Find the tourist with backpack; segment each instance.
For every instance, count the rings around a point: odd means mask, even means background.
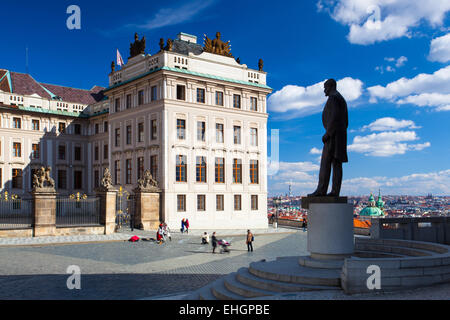
[[[251,230],[247,230],[247,235],[246,242],[249,253],[250,251],[253,252],[253,247],[252,243],[254,240],[254,235],[249,231]]]

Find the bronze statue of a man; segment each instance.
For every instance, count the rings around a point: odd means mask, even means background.
[[[322,119],[323,125],[326,131],[322,138],[324,144],[322,153],[319,177],[319,181],[317,189],[311,194],[307,196],[329,196],[338,197],[340,192],[342,180],[342,163],[348,162],[347,151],[347,141],[348,113],[346,101],[337,90],[336,80],[330,79],[324,83],[324,92],[328,99],[325,105],[322,115]],[[331,172],[331,167],[333,168],[332,190],[328,195],[327,193]]]

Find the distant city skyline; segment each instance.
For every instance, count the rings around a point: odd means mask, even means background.
[[[269,196],[288,193],[290,180],[293,194],[304,195],[315,190],[319,168],[322,135],[321,112],[326,99],[323,94],[322,83],[327,77],[338,80],[338,88],[349,104],[349,163],[344,165],[343,195],[367,195],[380,189],[387,195],[450,195],[450,149],[448,124],[450,120],[450,3],[445,0],[423,1],[399,0],[391,1],[371,0],[367,1],[345,0],[286,1],[275,3],[264,0],[257,2],[226,2],[222,0],[193,1],[135,1],[132,6],[112,6],[109,1],[78,1],[81,12],[81,30],[69,30],[66,25],[68,3],[49,1],[44,4],[30,1],[4,3],[1,8],[6,12],[20,13],[20,24],[14,14],[3,16],[7,31],[3,36],[4,49],[0,54],[0,68],[29,73],[40,82],[90,89],[95,85],[106,86],[111,63],[118,48],[126,63],[134,31],[147,39],[147,53],[154,54],[159,51],[159,40],[173,37],[181,31],[196,35],[201,43],[204,34],[211,38],[220,30],[224,41],[230,40],[233,55],[249,67],[258,69],[258,56],[264,60],[264,71],[268,72],[268,85],[274,89],[268,100],[269,120],[267,130],[278,129],[280,138],[279,171],[269,177]]]

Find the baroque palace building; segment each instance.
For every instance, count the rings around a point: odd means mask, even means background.
[[[214,40],[206,37],[203,45],[198,44],[196,36],[180,33],[175,40],[160,41],[159,52],[153,54],[145,53],[145,37],[141,41],[135,34],[135,42],[130,45],[130,58],[118,71],[112,62],[108,88],[95,86],[89,91],[39,83],[28,75],[0,70],[1,182],[3,189],[25,197],[31,189],[31,178],[34,170],[41,166],[51,166],[58,192],[65,194],[80,192],[92,194],[100,182],[104,168],[110,168],[115,187],[121,186],[131,193],[145,170],[149,169],[161,189],[161,215],[171,228],[179,228],[181,218],[188,218],[192,228],[267,228],[267,122],[266,97],[272,90],[266,84],[266,76],[260,59],[258,69],[251,69],[231,55],[229,43],[220,40],[220,32]]]

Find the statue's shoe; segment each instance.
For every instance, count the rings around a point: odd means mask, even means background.
[[[328,193],[326,196],[331,197],[339,197],[339,193],[333,192]]]
[[[317,190],[316,191],[312,193],[307,195],[308,197],[312,197],[325,196],[325,193],[323,192],[321,192]]]

